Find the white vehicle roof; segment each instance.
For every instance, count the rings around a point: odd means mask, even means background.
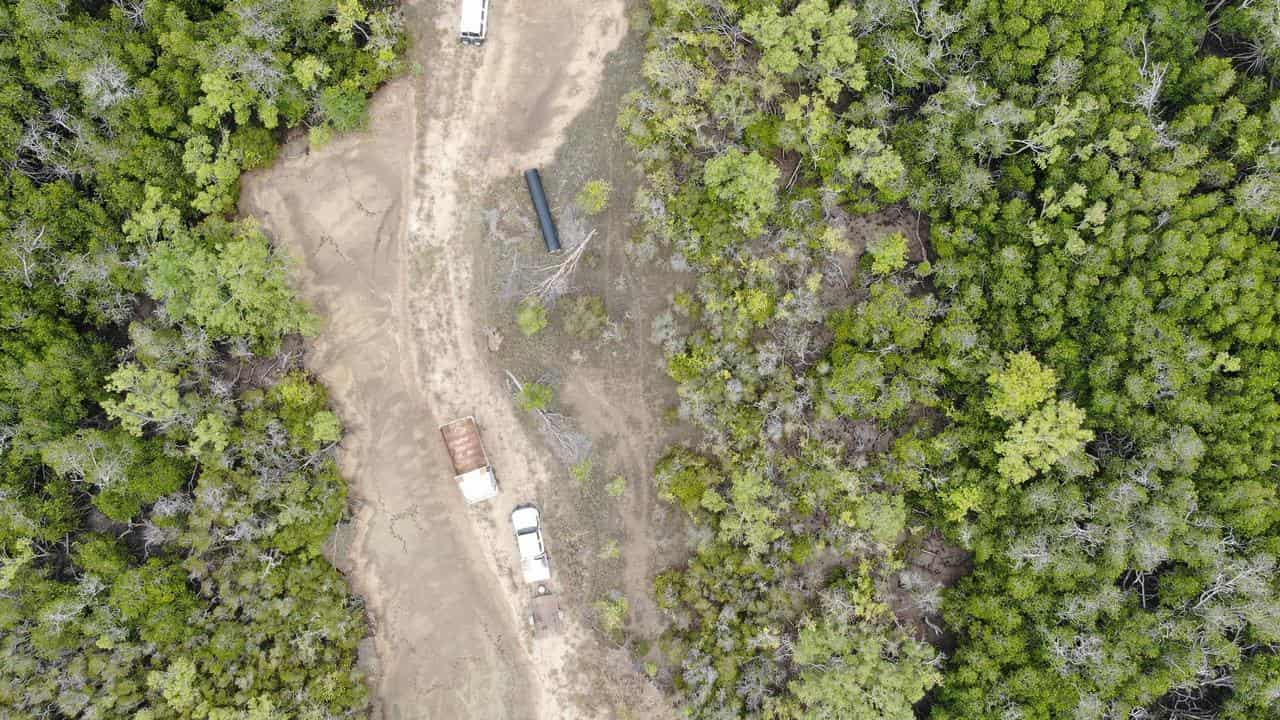
[[[457,482],[465,501],[469,504],[481,502],[495,497],[498,491],[496,479],[490,467],[482,467],[457,476]]]
[[[461,0],[461,15],[460,32],[465,35],[470,35],[483,38],[485,31],[487,7],[487,0]]]
[[[537,507],[529,506],[524,506],[514,510],[511,516],[512,523],[517,533],[525,529],[539,527],[540,517]]]
[[[516,540],[521,562],[522,575],[526,583],[540,583],[550,579],[550,567],[539,526],[540,514],[535,506],[523,506],[514,510],[511,517],[516,534]]]
[[[527,530],[517,535],[517,543],[522,560],[526,560],[536,558],[542,555],[544,551],[544,547],[540,537],[540,532],[536,530]]]
[[[548,559],[544,554],[540,557],[522,561],[522,574],[525,582],[529,584],[546,582],[550,579],[551,573]]]

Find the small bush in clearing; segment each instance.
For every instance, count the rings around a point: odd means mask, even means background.
[[[562,320],[565,331],[577,338],[586,340],[599,336],[601,330],[609,319],[602,299],[597,296],[580,296],[571,299],[566,304]]]
[[[613,598],[598,600],[593,605],[599,629],[615,643],[621,643],[623,639],[623,633],[629,614],[629,602],[626,597],[616,592]]]
[[[625,476],[621,475],[617,475],[608,482],[605,488],[608,495],[614,498],[618,498],[625,494],[627,487],[627,481]]]
[[[548,323],[548,316],[547,309],[539,297],[529,297],[521,301],[517,313],[517,323],[522,333],[527,337],[531,337],[546,327]]]
[[[570,472],[571,476],[580,483],[585,484],[591,479],[594,471],[594,458],[587,457],[570,466]]]
[[[611,184],[604,180],[596,179],[587,182],[574,201],[582,211],[591,217],[605,211],[609,202],[612,190]]]
[[[531,382],[523,385],[517,396],[517,405],[524,411],[534,411],[545,410],[550,404],[554,396],[554,390],[549,386],[541,383]]]
[[[609,539],[596,555],[600,560],[609,560],[618,559],[621,555],[620,545],[616,539]]]

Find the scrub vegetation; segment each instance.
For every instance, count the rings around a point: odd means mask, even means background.
[[[315,141],[360,125],[368,95],[396,70],[402,43],[398,10],[357,0],[116,0],[105,2],[21,0],[0,5],[0,428],[0,715],[15,718],[336,718],[363,711],[368,693],[355,667],[356,647],[367,631],[363,609],[320,550],[346,506],[346,486],[333,460],[342,429],[323,388],[298,368],[298,336],[316,330],[316,321],[289,289],[287,266],[252,220],[234,219],[241,172],[271,163],[287,129],[308,128]]]
[[[704,431],[698,447],[672,447],[655,471],[659,490],[698,526],[692,558],[658,575],[655,592],[670,621],[658,672],[693,718],[1259,718],[1280,716],[1280,611],[1276,567],[1280,528],[1276,478],[1279,364],[1276,231],[1280,210],[1280,95],[1275,90],[1280,49],[1273,3],[1100,0],[1078,3],[1018,1],[653,0],[643,84],[619,116],[648,178],[634,205],[646,228],[640,245],[666,247],[673,266],[692,268],[697,281],[653,326],[681,395],[680,414]],[[972,556],[972,572],[944,592],[910,575],[910,556],[934,527]],[[885,233],[860,248],[851,229],[878,210],[919,217],[916,233]],[[904,619],[941,612],[951,642]]]
[[[612,185],[605,180],[595,179],[587,182],[575,199],[575,203],[579,209],[590,216],[598,215],[607,209],[612,191]]]
[[[695,718],[1017,720],[1259,719],[1280,716],[1280,500],[1277,496],[1280,360],[1275,232],[1280,218],[1280,23],[1274,2],[958,0],[652,0],[646,61],[618,121],[647,177],[632,206],[641,226],[629,255],[694,274],[651,327],[699,442],[667,448],[654,472],[659,495],[691,520],[693,552],[653,582],[667,628],[643,668]],[[319,325],[290,289],[287,264],[253,221],[235,216],[240,174],[271,163],[287,131],[307,132],[315,146],[363,124],[368,94],[399,69],[400,13],[377,0],[18,0],[0,5],[0,636],[0,714],[17,718],[338,718],[364,715],[369,693],[355,665],[365,612],[321,550],[347,503],[333,455],[343,431],[322,387],[299,367],[299,340]],[[515,311],[521,334],[608,338],[617,302],[569,291],[588,234]],[[591,605],[591,622],[611,642],[626,646],[635,594],[609,593]],[[551,386],[513,381],[519,402],[567,449]],[[972,569],[948,588],[916,570],[940,534]],[[579,452],[575,481],[624,497],[628,480]],[[618,211],[609,182],[588,181],[575,202],[584,215]],[[612,562],[621,550],[613,539],[590,550]]]

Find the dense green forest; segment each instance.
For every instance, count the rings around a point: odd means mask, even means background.
[[[1280,216],[1280,16],[1275,2],[980,0],[653,0],[643,87],[631,95],[620,118],[648,177],[635,206],[646,227],[635,248],[642,257],[660,245],[697,280],[653,326],[681,395],[680,413],[705,431],[698,447],[672,448],[656,470],[661,492],[689,512],[700,539],[693,558],[657,578],[657,600],[671,617],[662,675],[694,718],[1178,719],[1280,717],[1280,601],[1276,567],[1280,530],[1276,472],[1280,374],[1276,231]],[[943,594],[904,582],[906,567],[931,527],[972,555],[972,571]],[[940,613],[953,642],[931,644],[902,607]],[[915,222],[855,244],[853,231],[879,210]]]
[[[353,0],[19,0],[0,4],[0,349],[0,716],[8,718],[336,718],[363,711],[368,693],[355,668],[356,645],[365,634],[364,610],[319,550],[346,506],[346,490],[332,457],[341,429],[322,388],[299,369],[296,336],[316,326],[286,283],[286,266],[254,223],[234,216],[240,173],[270,163],[287,128],[309,127],[314,141],[360,125],[368,94],[394,71],[402,40],[396,8]]]
[[[1272,2],[941,0],[653,0],[643,80],[619,117],[648,178],[636,201],[638,258],[660,247],[696,280],[654,324],[687,419],[704,431],[698,446],[670,448],[655,471],[662,496],[688,513],[699,545],[687,563],[659,574],[654,592],[670,620],[659,673],[693,718],[1019,720],[1257,720],[1280,716],[1280,505],[1274,468],[1280,455],[1280,267],[1275,234],[1280,221],[1280,9]],[[22,0],[0,4],[0,628],[0,716],[18,718],[335,718],[362,714],[368,693],[354,665],[364,610],[319,550],[347,503],[333,453],[342,430],[322,388],[298,368],[297,339],[317,326],[287,285],[287,266],[255,224],[234,214],[240,173],[270,163],[285,132],[306,127],[315,143],[360,125],[369,93],[396,71],[403,38],[395,6],[357,0]],[[912,579],[910,563],[933,528],[972,557],[972,570],[944,592]],[[858,239],[869,217],[896,218],[901,228]],[[939,613],[945,634],[919,626]]]

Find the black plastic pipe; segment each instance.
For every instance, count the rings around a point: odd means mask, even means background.
[[[524,175],[534,207],[538,216],[541,231],[547,251],[551,253],[558,253],[561,249],[561,245],[558,235],[550,210],[548,201],[541,182],[539,171],[535,169],[526,170]]]

